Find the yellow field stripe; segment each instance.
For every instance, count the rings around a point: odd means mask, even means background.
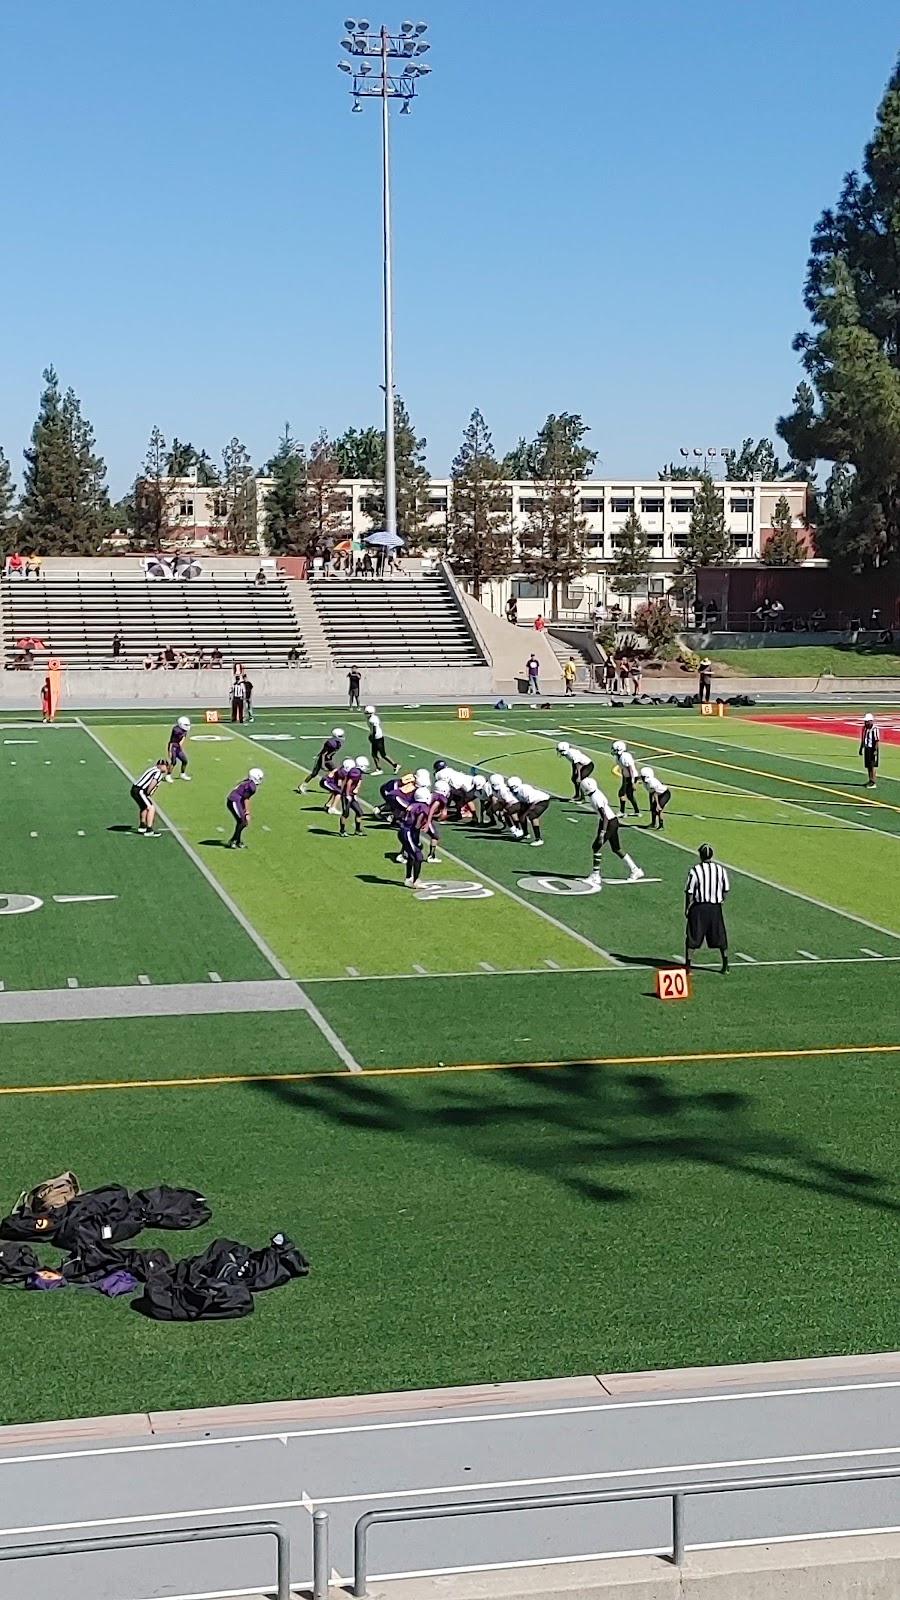
[[[773,773],[691,752],[666,750],[662,747],[634,737],[631,743],[665,759],[678,760],[692,760],[731,771],[752,775],[759,779],[768,779],[776,783],[783,782],[816,790],[844,801],[850,799],[845,790],[835,789],[825,784],[797,778],[787,774]],[[900,813],[900,806],[861,795],[852,797],[855,803],[863,804]],[[589,739],[596,734],[596,730],[587,730],[560,723],[561,728]],[[759,797],[778,803],[778,795],[760,795]],[[607,727],[612,728],[616,724],[608,723]]]
[[[542,1060],[525,1062],[487,1063],[481,1062],[364,1069],[349,1079],[342,1073],[321,1070],[304,1073],[232,1074],[149,1080],[105,1080],[83,1083],[23,1086],[0,1086],[0,1096],[36,1096],[46,1094],[66,1094],[121,1090],[140,1090],[203,1087],[231,1084],[282,1083],[336,1080],[344,1086],[368,1078],[423,1076],[481,1072],[551,1070],[576,1066],[593,1068],[672,1065],[726,1062],[811,1059],[855,1055],[879,1055],[900,1054],[900,1044],[819,1047],[789,1050],[785,1049],[713,1052],[598,1058],[574,1057],[562,1060]]]

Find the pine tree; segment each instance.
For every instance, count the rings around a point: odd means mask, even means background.
[[[14,552],[20,539],[19,519],[15,512],[15,487],[9,462],[1,447],[0,449],[0,554],[5,555]]]
[[[682,463],[678,464],[673,462],[665,465],[658,471],[658,480],[663,481],[695,481],[698,475],[696,467]]]
[[[158,426],[153,426],[142,469],[135,481],[132,493],[131,535],[130,542],[134,549],[160,551],[169,535],[171,523],[171,508],[166,440]]]
[[[266,496],[265,509],[266,543],[273,554],[293,555],[306,553],[309,542],[304,516],[304,502],[307,469],[304,448],[291,435],[289,423],[286,423],[276,453],[266,464],[265,475],[273,480]]]
[[[814,232],[804,295],[814,330],[795,339],[818,408],[814,409],[802,395],[792,414],[779,420],[778,431],[797,461],[819,460],[852,466],[854,474],[841,487],[850,491],[843,498],[833,497],[816,548],[834,559],[858,568],[900,559],[900,208],[900,66],[898,62],[879,108],[874,134],[865,151],[862,172],[847,175],[836,209],[824,212]]]
[[[520,535],[522,570],[537,581],[549,584],[551,593],[551,618],[558,618],[560,583],[570,583],[583,569],[586,521],[580,514],[581,483],[597,454],[583,443],[589,428],[578,414],[549,414],[533,443],[534,487],[535,504]]]
[[[342,474],[336,449],[323,429],[311,446],[309,452],[302,512],[308,538],[314,540],[320,546],[340,538],[348,532],[344,493],[339,487]]]
[[[681,564],[691,569],[720,563],[729,559],[732,553],[731,540],[726,525],[723,496],[710,475],[706,473],[699,476],[699,489],[695,492],[687,542]]]
[[[334,442],[333,450],[339,464],[341,477],[349,479],[382,480],[384,475],[384,433],[373,427],[362,430],[349,429]]]
[[[166,473],[171,478],[180,478],[187,477],[195,466],[197,459],[197,453],[193,445],[189,442],[183,442],[174,437],[171,445],[166,454]]]
[[[254,474],[250,455],[241,441],[235,435],[224,448],[222,454],[223,468],[212,503],[214,516],[220,525],[222,538],[227,548],[236,553],[243,553],[250,544],[255,544],[255,496],[252,515],[249,514],[247,488]]]
[[[627,595],[630,615],[633,595],[650,568],[650,554],[639,515],[633,508],[622,527],[614,536],[616,555],[610,571],[617,593]]]
[[[765,564],[782,567],[802,565],[806,558],[806,548],[803,541],[793,527],[793,516],[790,504],[785,495],[781,496],[775,504],[772,519],[772,532],[762,552],[762,558]]]
[[[504,467],[496,458],[491,435],[480,412],[475,409],[464,432],[460,449],[453,462],[450,512],[448,520],[448,556],[456,573],[470,584],[475,598],[479,599],[484,584],[508,575],[512,565],[512,507]]]
[[[752,437],[744,438],[740,452],[729,450],[724,451],[725,474],[728,481],[750,481],[758,477],[765,482],[775,481],[784,475],[784,467],[777,457],[771,439],[763,438],[754,443]]]
[[[51,366],[43,374],[45,385],[29,448],[25,452],[24,490],[21,509],[23,541],[44,554],[94,554],[110,531],[111,513],[105,483],[105,464],[95,451],[93,428],[83,417],[78,399],[71,388],[61,397],[57,373]]]

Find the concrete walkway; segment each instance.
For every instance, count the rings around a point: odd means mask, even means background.
[[[140,984],[124,987],[71,988],[56,990],[26,990],[0,993],[0,1023],[71,1021],[126,1017],[199,1015],[226,1012],[308,1010],[307,999],[296,984],[288,980],[225,982],[212,978],[208,983],[163,985]]]
[[[275,1519],[287,1526],[293,1541],[293,1582],[304,1587],[311,1577],[311,1512],[327,1508],[332,1528],[332,1565],[343,1579],[350,1574],[352,1527],[362,1513],[376,1508],[771,1475],[897,1465],[900,1461],[900,1353],[881,1356],[688,1372],[598,1376],[552,1382],[134,1417],[0,1430],[0,1540],[6,1544],[201,1524]],[[372,1579],[660,1552],[670,1547],[670,1505],[653,1502],[414,1523],[374,1529],[369,1538]],[[269,1592],[275,1557],[262,1540],[53,1561],[53,1590],[72,1600],[121,1600],[122,1595],[206,1597]],[[880,1483],[716,1496],[688,1501],[686,1536],[689,1547],[799,1539],[825,1533],[897,1529],[896,1484]],[[0,1600],[18,1600],[39,1590],[21,1562],[0,1564]]]

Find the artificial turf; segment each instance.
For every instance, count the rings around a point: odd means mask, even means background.
[[[810,645],[782,646],[765,644],[755,648],[727,651],[712,650],[707,653],[710,659],[728,667],[732,673],[757,677],[783,678],[814,677],[831,672],[835,677],[859,679],[900,677],[900,650],[887,647],[836,645]]]
[[[564,797],[568,772],[553,748],[565,736],[596,757],[598,778],[613,793],[609,740],[621,734],[674,788],[664,837],[630,827],[626,844],[648,873],[644,884],[573,895],[589,867],[593,819],[566,799],[550,807],[542,852],[458,824],[446,827],[440,879],[484,884],[485,898],[420,902],[402,890],[394,834],[367,820],[365,838],[340,842],[317,793],[292,793],[334,710],[260,713],[253,727],[191,742],[193,783],[164,788],[162,806],[223,891],[221,898],[170,832],[149,844],[134,835],[127,779],[81,728],[27,731],[37,743],[3,749],[5,795],[0,890],[45,900],[37,912],[0,917],[0,975],[8,988],[134,984],[275,976],[228,904],[248,918],[370,1076],[346,1073],[312,1018],[303,1011],[0,1026],[0,1089],[39,1091],[0,1094],[0,1160],[11,1202],[23,1187],[71,1165],[85,1184],[181,1182],[208,1192],[215,1218],[204,1232],[174,1240],[179,1255],[222,1233],[260,1243],[282,1226],[313,1259],[311,1280],[263,1297],[245,1324],[163,1328],[88,1293],[0,1295],[1,1328],[18,1361],[0,1416],[12,1420],[606,1370],[836,1353],[897,1344],[890,1266],[898,1203],[896,1056],[871,1047],[900,1045],[900,918],[896,906],[900,756],[886,744],[876,800],[862,793],[855,742],[734,717],[719,721],[657,709],[611,713],[579,703],[542,710],[386,713],[387,745],[411,768],[436,758],[513,772]],[[692,1001],[665,1007],[654,997],[654,965],[671,963],[681,947],[683,875],[702,836],[732,868],[732,972],[697,971]],[[107,716],[85,719],[131,773],[159,755],[169,719]],[[256,761],[266,769],[245,854],[221,849],[226,791]],[[248,1074],[255,1082],[163,1088],[161,1081]],[[157,1087],[52,1093],[49,1089],[126,1079]],[[360,719],[341,713],[352,754],[365,747]],[[59,905],[56,894],[116,894],[114,901]]]

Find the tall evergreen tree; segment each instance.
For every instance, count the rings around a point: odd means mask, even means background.
[[[340,468],[341,477],[350,479],[375,480],[384,479],[384,433],[373,427],[360,430],[351,428],[334,441],[333,449]]]
[[[110,530],[111,513],[105,482],[105,463],[96,453],[93,429],[82,414],[80,404],[72,388],[62,397],[56,372],[51,366],[43,374],[45,385],[29,448],[25,451],[24,490],[21,507],[23,540],[45,554],[94,554]]]
[[[227,547],[238,554],[244,552],[250,543],[255,543],[255,496],[252,517],[248,506],[247,488],[253,476],[252,462],[248,450],[237,437],[233,436],[222,452],[223,467],[213,499],[213,510],[220,523],[222,536]]]
[[[501,464],[504,477],[508,480],[517,481],[528,481],[537,475],[536,464],[536,448],[534,440],[530,442],[521,436],[514,449],[506,455]]]
[[[305,554],[309,540],[304,514],[307,466],[303,447],[292,435],[287,422],[275,454],[266,464],[265,475],[273,480],[265,499],[265,539],[272,554]]]
[[[166,441],[158,426],[154,426],[149,439],[142,469],[135,481],[132,493],[132,510],[130,520],[132,546],[137,549],[159,551],[163,546],[170,532],[172,508],[168,472],[168,458]]]
[[[764,564],[781,567],[802,565],[806,558],[806,548],[804,542],[794,528],[792,510],[787,497],[781,495],[775,505],[772,518],[772,532],[762,552]]]
[[[490,432],[480,411],[475,409],[464,432],[460,449],[452,465],[451,501],[448,520],[448,556],[456,573],[469,583],[475,598],[479,599],[484,584],[508,575],[512,565],[512,506],[504,466],[497,461]]]
[[[610,570],[616,592],[628,596],[630,617],[633,595],[649,571],[651,558],[639,514],[633,508],[622,527],[614,536],[616,555]]]
[[[842,499],[834,495],[816,547],[834,559],[858,568],[900,559],[900,199],[900,65],[898,61],[878,111],[874,133],[865,151],[862,172],[847,175],[837,206],[823,213],[813,235],[805,295],[813,327],[795,340],[818,407],[801,402],[791,415],[779,419],[778,430],[796,460],[819,459],[852,466],[854,473],[840,488],[850,491]]]
[[[671,462],[663,466],[658,473],[658,480],[663,481],[695,481],[698,476],[698,467],[687,464]]]
[[[15,512],[16,495],[10,464],[2,448],[0,448],[0,554],[7,555],[15,549],[20,539],[19,520]]]
[[[534,442],[533,455],[535,470],[533,489],[534,505],[520,536],[522,570],[537,581],[549,584],[551,596],[551,618],[558,619],[560,583],[568,583],[582,571],[586,522],[580,513],[581,483],[597,455],[584,443],[588,428],[578,414],[549,414]]]
[[[750,437],[743,439],[741,451],[728,450],[724,451],[725,475],[729,481],[750,481],[757,477],[766,482],[774,481],[784,475],[784,469],[777,456],[771,440],[763,438],[755,442]]]
[[[732,554],[731,540],[726,527],[723,495],[709,474],[700,474],[699,487],[695,493],[687,541],[671,588],[682,605],[688,604],[695,590],[695,576],[698,568],[724,563]]]
[[[308,538],[320,546],[332,542],[347,533],[347,515],[344,504],[344,493],[339,487],[342,474],[337,452],[326,432],[322,430],[309,449],[302,513]]]
[[[197,453],[193,445],[189,442],[183,442],[174,437],[171,446],[167,451],[165,464],[167,475],[172,478],[180,478],[188,476],[195,466],[197,459]]]

